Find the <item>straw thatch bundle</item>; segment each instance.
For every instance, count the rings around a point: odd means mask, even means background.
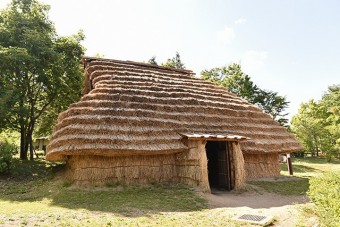
[[[115,156],[109,157],[94,155],[89,155],[87,156],[72,156],[68,161],[68,166],[67,177],[75,181],[79,184],[91,182],[96,183],[114,182],[127,183],[142,183],[165,182],[177,181],[175,170],[175,155],[165,155],[161,157],[156,155],[144,156],[146,155],[139,156],[135,155],[127,156]]]
[[[245,164],[243,155],[239,143],[232,143],[232,149],[234,152],[234,161],[233,163],[235,168],[235,177],[234,175],[235,183],[235,188],[236,190],[244,188],[245,184],[246,175],[245,168]]]
[[[267,163],[280,153],[287,153],[300,150],[301,146],[292,135],[259,108],[236,96],[223,88],[201,79],[193,77],[191,71],[172,69],[141,63],[103,59],[85,58],[85,78],[84,95],[79,102],[73,104],[64,112],[59,115],[58,122],[54,129],[46,158],[51,161],[68,160],[70,168],[70,175],[75,179],[82,179],[81,175],[90,176],[90,180],[109,179],[122,179],[128,175],[134,180],[150,178],[173,180],[177,181],[180,174],[187,176],[191,174],[190,178],[195,185],[207,181],[201,177],[206,175],[203,168],[207,161],[201,158],[205,155],[204,146],[191,152],[189,145],[184,143],[180,133],[196,133],[229,134],[238,135],[251,138],[252,140],[241,143],[241,148],[245,156],[246,176],[253,176],[248,174],[255,164],[253,160],[257,159]],[[155,167],[148,173],[144,169],[142,159],[147,159],[146,163],[155,163]],[[168,166],[163,168],[163,160],[172,160]],[[264,164],[255,167],[256,171],[263,171]],[[97,159],[101,163],[107,161],[106,167],[101,164],[95,165]],[[185,156],[201,154],[191,161],[190,157]],[[83,173],[76,174],[81,168]],[[99,173],[95,173],[99,169],[104,169]],[[128,170],[129,165],[135,168]],[[198,165],[201,172],[197,171]]]
[[[276,176],[280,175],[279,158],[277,154],[278,153],[271,153],[267,154],[244,154],[245,168],[246,172],[246,176],[248,179],[251,178],[256,178],[267,177]]]

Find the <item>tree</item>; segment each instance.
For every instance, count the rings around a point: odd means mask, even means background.
[[[333,140],[334,146],[334,150],[339,153],[338,154],[339,156],[340,148],[340,83],[339,85],[335,85],[331,86],[328,87],[328,90],[324,96],[322,97],[321,104],[323,106],[325,114],[325,121],[327,125],[326,127],[332,136],[333,134],[334,142]]]
[[[10,116],[10,113],[6,107],[11,106],[14,100],[13,96],[13,92],[10,90],[4,90],[4,86],[3,77],[1,77],[0,80],[0,121],[0,133],[5,129],[6,125],[6,118],[7,120]]]
[[[21,136],[20,141],[20,159],[27,159],[28,148],[30,148],[30,159],[33,160],[33,155],[32,136],[37,123],[39,123],[48,109],[54,106],[76,99],[80,94],[82,79],[82,73],[80,69],[80,60],[85,50],[80,43],[85,38],[82,32],[71,36],[63,37],[59,37],[56,32],[54,25],[48,18],[49,6],[41,4],[35,0],[13,0],[8,7],[0,12],[0,66],[1,82],[0,82],[2,93],[0,97],[0,101],[3,105],[3,111],[6,118],[2,120],[1,126],[20,131]]]
[[[297,137],[304,147],[306,151],[311,153],[313,157],[314,155],[318,156],[320,151],[321,145],[320,141],[326,132],[324,128],[323,122],[320,120],[318,111],[320,112],[318,104],[313,100],[311,100],[307,103],[302,103],[300,107],[297,115],[292,118],[291,125],[291,130],[295,133]]]
[[[176,52],[176,56],[172,58],[168,59],[167,60],[166,62],[162,64],[162,66],[172,68],[181,69],[185,69],[185,65],[184,64],[181,60],[180,56],[178,52]]]
[[[299,109],[298,114],[293,117],[291,124],[292,130],[303,145],[306,151],[314,155],[318,156],[320,152],[326,155],[329,162],[333,156],[340,156],[340,85],[329,86],[328,91],[327,91],[320,101],[311,100],[307,103],[302,103]]]
[[[148,64],[158,65],[158,63],[156,61],[156,56],[151,57],[148,61]]]
[[[273,91],[263,90],[260,89],[255,95],[255,98],[254,103],[256,104],[267,113],[269,114],[282,125],[285,126],[288,124],[288,119],[285,117],[289,114],[284,112],[287,108],[289,104],[285,97],[278,95],[278,93]]]
[[[240,65],[234,63],[227,67],[215,68],[209,70],[205,70],[201,72],[201,78],[208,80],[218,85],[226,87],[228,90],[236,95],[245,99],[251,103],[258,105],[262,109],[269,114],[282,125],[288,124],[288,119],[286,119],[287,113],[284,113],[285,109],[287,108],[289,103],[285,97],[281,96],[276,92],[261,89],[253,82],[249,76],[242,72]]]

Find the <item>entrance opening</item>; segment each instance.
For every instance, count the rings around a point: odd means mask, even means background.
[[[231,191],[234,187],[234,172],[233,167],[231,163],[232,157],[232,153],[229,149],[228,143],[225,141],[208,141],[206,145],[206,153],[208,161],[208,176],[209,184],[211,189],[226,190]]]

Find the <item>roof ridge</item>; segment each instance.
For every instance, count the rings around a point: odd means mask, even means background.
[[[166,67],[152,64],[140,62],[130,61],[117,60],[113,59],[101,58],[92,57],[84,56],[82,59],[82,60],[84,64],[84,68],[86,68],[88,63],[92,62],[93,61],[102,61],[116,63],[128,65],[140,66],[150,68],[163,69],[161,70],[173,71],[188,74],[194,75],[195,73],[191,70],[185,69],[181,69]]]

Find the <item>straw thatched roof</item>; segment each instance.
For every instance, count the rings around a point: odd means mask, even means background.
[[[47,160],[60,160],[65,159],[67,155],[108,155],[151,154],[168,154],[188,150],[183,141],[183,135],[205,134],[218,135],[236,135],[240,137],[248,137],[252,139],[241,144],[243,152],[257,153],[272,152],[285,153],[301,150],[301,146],[291,134],[255,105],[251,104],[229,92],[224,88],[193,76],[191,71],[165,68],[158,66],[127,61],[120,61],[104,59],[84,58],[85,70],[85,82],[84,95],[79,102],[73,104],[64,112],[60,114],[48,147]]]

